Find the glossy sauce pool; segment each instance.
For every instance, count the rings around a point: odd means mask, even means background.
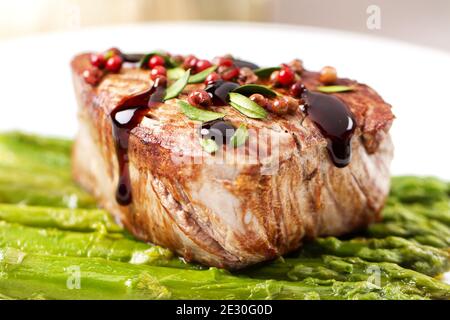
[[[335,96],[328,94],[306,91],[302,96],[305,101],[305,111],[307,115],[319,129],[324,136],[328,141],[327,148],[331,159],[335,166],[340,167],[345,167],[350,163],[351,157],[351,139],[356,127],[356,120],[351,112],[344,102]]]

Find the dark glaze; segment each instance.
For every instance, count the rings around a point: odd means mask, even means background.
[[[211,139],[215,141],[219,146],[224,144],[228,144],[236,129],[230,122],[221,120],[214,121],[203,123],[200,129],[199,133],[202,139]]]
[[[129,169],[129,160],[128,149],[130,132],[141,123],[144,116],[148,113],[149,109],[161,103],[166,89],[162,86],[158,86],[157,83],[153,87],[146,91],[126,98],[118,104],[116,108],[112,111],[110,115],[112,123],[113,133],[113,138],[115,142],[116,153],[118,161],[119,171],[119,177],[118,186],[116,192],[116,201],[121,205],[126,205],[130,204],[132,200],[131,185]]]
[[[305,111],[309,117],[320,130],[323,135],[328,139],[327,149],[333,162],[336,167],[344,167],[349,164],[351,157],[351,141],[356,125],[356,120],[351,112],[342,100],[333,95],[314,92],[305,91],[302,96],[305,102]]]
[[[211,97],[214,105],[227,105],[228,101],[228,93],[238,87],[240,85],[234,82],[233,82],[221,80],[217,80],[206,87],[205,90]]]

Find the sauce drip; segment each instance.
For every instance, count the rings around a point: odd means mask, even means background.
[[[131,185],[129,167],[129,160],[128,149],[130,132],[141,123],[143,117],[147,114],[151,107],[155,106],[162,102],[164,96],[165,88],[156,82],[153,87],[146,91],[126,98],[112,111],[110,115],[112,123],[113,133],[113,138],[115,142],[116,154],[118,160],[119,172],[119,179],[116,194],[116,201],[121,205],[126,205],[130,204],[132,200]]]
[[[328,142],[327,148],[332,161],[336,167],[344,167],[349,164],[351,157],[351,140],[356,126],[356,122],[354,116],[342,100],[332,95],[314,92],[305,91],[302,96],[305,101],[305,110],[308,116],[319,129],[323,135],[327,138]]]
[[[211,97],[214,105],[226,105],[228,102],[228,93],[240,86],[237,83],[228,81],[221,80],[217,80],[206,87],[205,90]]]
[[[219,146],[224,144],[228,144],[236,129],[230,122],[221,120],[217,120],[209,122],[203,123],[200,129],[199,133],[202,139],[211,139],[215,141]]]

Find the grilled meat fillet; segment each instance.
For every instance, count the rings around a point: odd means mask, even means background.
[[[132,200],[129,205],[118,205],[115,196],[119,175],[118,163],[110,114],[119,103],[131,95],[145,91],[150,85],[149,70],[123,67],[119,73],[106,75],[97,86],[92,86],[83,81],[83,71],[90,67],[89,54],[80,54],[72,62],[75,89],[79,107],[79,130],[73,153],[73,174],[76,180],[97,198],[101,206],[108,210],[137,238],[170,248],[189,261],[196,261],[211,266],[237,269],[280,256],[300,247],[303,241],[319,236],[344,234],[362,228],[379,219],[389,187],[389,167],[394,149],[388,132],[394,117],[390,108],[374,90],[365,85],[346,79],[339,79],[337,84],[352,85],[355,91],[333,94],[346,104],[353,114],[357,124],[351,143],[352,157],[350,164],[343,168],[335,167],[327,150],[327,140],[307,114],[299,109],[294,114],[278,115],[271,113],[263,120],[250,119],[229,106],[212,107],[213,111],[226,113],[225,119],[237,126],[243,123],[251,130],[249,141],[257,138],[266,148],[267,152],[254,155],[249,145],[220,151],[222,157],[205,152],[199,142],[198,122],[189,120],[181,111],[174,98],[150,110],[138,125],[131,131],[128,143],[129,170]],[[319,73],[304,71],[301,80],[310,91],[319,85]],[[188,92],[204,84],[186,85],[180,99],[185,99]]]

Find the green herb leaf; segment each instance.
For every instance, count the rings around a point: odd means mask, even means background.
[[[113,50],[107,50],[109,51],[105,52],[103,56],[105,60],[106,61],[110,58],[115,55],[115,51]]]
[[[166,93],[163,100],[165,101],[174,98],[178,96],[178,95],[184,88],[187,85],[190,74],[190,69],[189,69],[177,80],[171,85],[167,88]]]
[[[240,93],[231,92],[229,93],[230,101],[230,105],[236,109],[243,114],[251,118],[260,119],[267,117],[267,111],[256,103]]]
[[[144,69],[148,69],[148,63],[151,57],[155,55],[158,55],[162,57],[165,61],[165,66],[170,68],[171,67],[177,67],[170,58],[165,51],[154,51],[145,55],[144,56],[139,63],[139,67]]]
[[[258,77],[262,78],[266,78],[270,77],[271,74],[275,71],[277,71],[281,69],[281,67],[269,67],[267,68],[261,68],[253,70],[253,71]]]
[[[200,139],[200,143],[204,151],[208,152],[209,153],[213,153],[217,151],[218,150],[218,146],[216,142],[214,140],[210,139]]]
[[[167,76],[169,80],[176,80],[180,78],[185,72],[186,71],[182,68],[178,67],[174,68],[172,68],[167,70]]]
[[[237,92],[246,95],[250,95],[256,93],[262,94],[262,95],[270,97],[274,97],[281,94],[264,85],[252,84],[247,84],[245,85],[240,86],[233,90],[233,92]]]
[[[326,93],[333,93],[344,92],[353,91],[354,89],[354,87],[341,85],[333,85],[331,86],[321,86],[317,87],[317,90]]]
[[[238,147],[242,145],[245,143],[249,135],[248,134],[248,130],[245,124],[241,124],[230,139],[231,146]]]
[[[148,63],[151,57],[155,55],[166,56],[166,53],[162,51],[154,51],[149,53],[144,55],[144,56],[139,63],[139,67],[144,69],[148,69]]]
[[[201,109],[195,107],[184,101],[180,100],[178,100],[178,104],[181,109],[181,110],[188,118],[192,120],[196,120],[205,122],[214,120],[222,118],[226,115],[225,114]]]
[[[216,70],[218,66],[214,65],[194,75],[190,76],[188,83],[199,83],[205,81],[205,80],[209,74],[210,74]]]

